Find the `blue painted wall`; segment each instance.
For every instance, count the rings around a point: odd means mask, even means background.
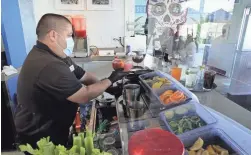
[[[31,48],[30,46],[36,41],[35,36],[35,22],[33,12],[33,5],[22,5],[24,0],[20,0],[21,8],[18,0],[2,0],[2,5],[1,10],[2,14],[1,23],[2,36],[5,49],[8,63],[10,65],[12,65],[17,68],[21,67],[27,55],[27,53]],[[21,18],[21,13],[23,13],[26,12],[25,14],[25,18]]]
[[[20,13],[21,17],[21,21],[23,26],[22,25],[23,30],[25,43],[26,49],[26,53],[28,54],[36,42],[37,38],[36,33],[36,25],[34,11],[33,4],[33,0],[18,0],[19,2]]]

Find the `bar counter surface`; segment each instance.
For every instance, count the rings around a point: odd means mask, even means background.
[[[218,92],[213,90],[209,92],[194,93],[197,97],[200,103],[216,118],[218,122],[217,121],[216,127],[223,130],[227,135],[239,145],[246,153],[251,154],[251,112],[243,108],[225,97]],[[122,107],[120,104],[116,104],[119,121],[120,130],[122,142],[123,152],[124,155],[128,155],[127,149],[129,137],[134,133],[127,130],[130,128],[130,122],[133,126],[134,121],[126,121],[123,115]],[[96,61],[88,61],[87,64],[92,63],[95,68],[82,67],[85,69],[94,73],[98,73],[99,78],[101,79],[108,76],[112,70],[112,61],[105,61],[101,62],[97,59],[93,59]],[[163,122],[159,118],[158,116],[154,117],[151,116],[149,111],[146,111],[144,115],[136,120],[146,120],[149,122],[147,128],[153,128],[160,127],[165,129]],[[143,63],[144,66],[150,68],[154,65],[154,60],[152,56],[146,55],[145,59]],[[73,60],[79,64],[83,63],[83,66],[86,66],[82,58],[73,58]],[[118,102],[122,99],[120,98]]]

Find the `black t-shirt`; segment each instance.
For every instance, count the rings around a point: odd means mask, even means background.
[[[19,76],[17,90],[18,105],[15,117],[15,123],[17,131],[20,135],[28,136],[32,137],[33,135],[50,136],[57,140],[58,143],[61,143],[62,139],[66,139],[69,132],[69,128],[73,122],[75,117],[78,106],[78,104],[68,101],[67,98],[77,92],[82,86],[80,80],[86,72],[83,69],[75,64],[69,57],[63,59],[57,56],[44,44],[40,42],[36,44],[28,55],[23,65]]]

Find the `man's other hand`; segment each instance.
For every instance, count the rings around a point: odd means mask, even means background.
[[[129,74],[127,72],[123,72],[123,70],[115,70],[117,71],[113,71],[112,73],[108,78],[111,82],[112,83],[116,82],[116,81],[120,80],[127,75]]]

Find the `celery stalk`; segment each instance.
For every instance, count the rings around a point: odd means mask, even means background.
[[[74,146],[77,146],[77,150],[76,153],[80,153],[80,147],[82,147],[82,143],[81,138],[80,136],[75,136],[73,142],[74,140]]]
[[[93,149],[92,151],[92,155],[100,155],[100,150],[98,149]]]
[[[75,144],[69,151],[69,155],[75,155],[77,151],[77,146]]]
[[[73,139],[73,146],[77,145],[76,144],[75,139],[76,135],[74,133],[72,137]]]
[[[84,141],[85,141],[85,147],[87,155],[91,155],[92,153],[93,148],[94,150],[93,137],[86,137]]]
[[[90,130],[86,130],[86,137],[93,137],[93,135],[91,131]]]
[[[84,140],[85,136],[84,138],[84,133],[80,133],[79,136],[81,137],[82,147],[84,147]]]
[[[85,155],[85,151],[86,153],[85,148],[81,147],[80,150],[80,155]]]

